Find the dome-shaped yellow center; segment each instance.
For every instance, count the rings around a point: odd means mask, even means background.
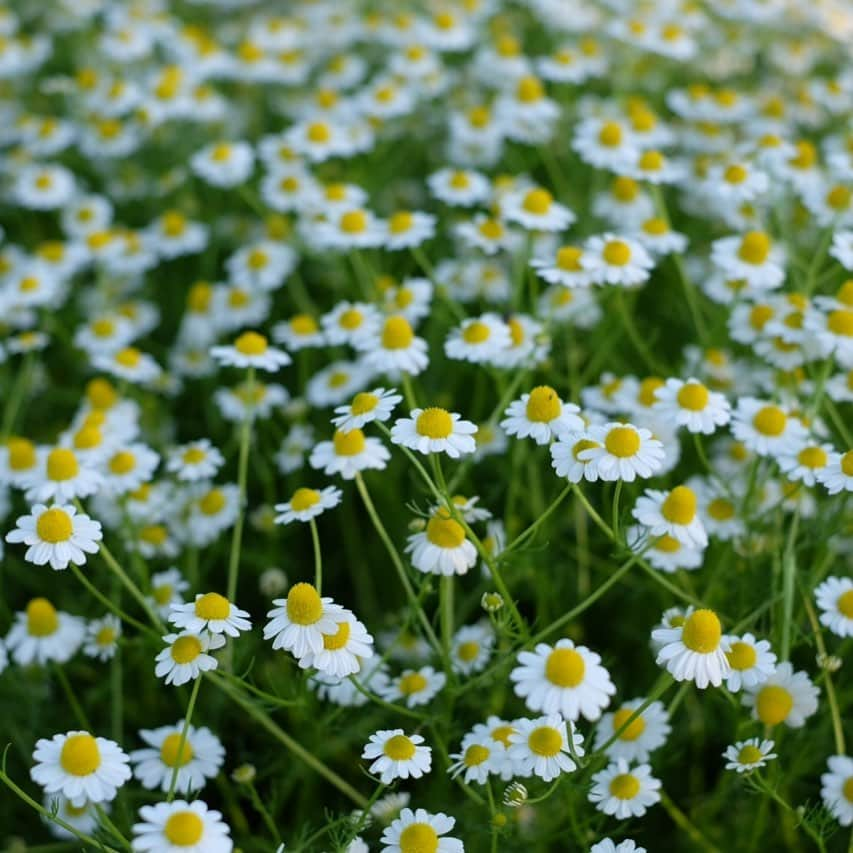
[[[198,506],[204,514],[211,516],[220,513],[226,506],[227,500],[224,492],[218,488],[214,488],[207,492],[199,501]]]
[[[116,353],[115,358],[116,363],[124,367],[133,368],[139,365],[141,358],[141,354],[138,349],[131,347],[126,347]]]
[[[436,853],[439,848],[439,840],[436,832],[428,823],[412,823],[405,827],[399,837],[399,846],[401,853]]]
[[[561,733],[556,729],[550,726],[541,726],[532,730],[528,737],[528,748],[536,755],[544,757],[554,757],[561,751],[563,744],[563,739]]]
[[[108,464],[110,472],[116,475],[124,475],[133,471],[136,466],[136,457],[131,451],[120,451],[112,456]]]
[[[568,648],[555,648],[548,656],[545,667],[545,675],[549,682],[562,688],[577,687],[583,680],[586,668],[584,660],[578,651]]]
[[[675,524],[686,525],[692,521],[696,514],[697,500],[695,492],[687,486],[678,486],[671,491],[661,506],[661,513],[665,519]]]
[[[91,406],[96,409],[103,410],[111,408],[117,400],[118,396],[114,388],[110,382],[101,378],[97,378],[90,381],[86,387],[86,397]]]
[[[415,423],[416,432],[420,435],[435,439],[446,439],[453,433],[453,420],[451,415],[447,410],[437,407],[430,407],[422,411],[418,416]]]
[[[78,450],[87,450],[95,448],[101,445],[103,440],[103,436],[101,431],[96,424],[87,424],[75,433],[73,440],[74,448]]]
[[[315,489],[300,487],[295,491],[290,500],[291,509],[296,512],[301,512],[317,505],[321,499],[320,493]]]
[[[748,744],[741,748],[738,754],[737,760],[740,764],[745,765],[755,764],[760,761],[763,757],[761,750],[756,746],[752,744]]]
[[[617,123],[608,121],[601,126],[598,136],[598,140],[600,144],[606,147],[616,147],[621,144],[623,135],[621,126]]]
[[[755,648],[750,644],[738,641],[732,644],[731,648],[726,654],[727,659],[732,668],[739,671],[747,670],[753,667],[757,660],[757,654]]]
[[[848,477],[853,477],[853,450],[849,450],[842,455],[840,465],[842,473]]]
[[[853,337],[853,310],[847,309],[837,309],[830,312],[827,318],[827,327],[829,331],[836,335],[844,337]]]
[[[836,603],[839,612],[847,618],[849,619],[853,619],[853,589],[850,589],[840,595]]]
[[[728,500],[724,498],[716,498],[709,502],[707,509],[709,516],[716,521],[725,521],[731,519],[735,513],[734,505]]]
[[[620,740],[629,741],[635,741],[642,735],[646,728],[646,723],[642,716],[637,716],[625,729],[619,737]],[[621,708],[613,714],[613,726],[614,732],[619,731],[625,724],[636,709],[625,708]]]
[[[629,773],[616,775],[611,781],[609,788],[610,794],[615,797],[622,800],[630,800],[637,796],[640,790],[640,782],[637,777]]]
[[[757,431],[763,435],[770,437],[776,437],[780,435],[784,432],[787,422],[787,417],[783,411],[779,407],[772,405],[767,405],[758,410],[753,419],[753,425]]]
[[[55,448],[48,453],[46,469],[48,478],[53,481],[65,481],[75,478],[79,472],[79,465],[76,456],[72,450],[65,448]]]
[[[196,636],[190,635],[178,637],[171,646],[171,655],[175,663],[180,664],[186,664],[195,660],[202,652],[202,643]]]
[[[757,265],[763,264],[766,260],[770,252],[771,244],[770,238],[766,233],[758,231],[750,231],[742,238],[738,253],[739,258],[743,261],[750,264]]]
[[[393,214],[388,221],[388,228],[391,234],[400,234],[411,230],[414,224],[414,217],[412,213],[407,211],[400,211]]]
[[[701,654],[707,654],[716,650],[719,646],[722,634],[721,623],[716,613],[708,609],[700,609],[691,614],[686,620],[682,630],[682,642],[688,649]]]
[[[59,625],[58,613],[54,607],[47,599],[40,597],[31,600],[26,607],[27,631],[30,636],[37,637],[46,637],[55,633]]]
[[[416,747],[410,738],[404,735],[394,735],[386,741],[383,747],[383,751],[385,755],[395,761],[404,761],[409,760],[415,755]]]
[[[544,91],[541,83],[536,77],[530,76],[526,76],[521,78],[517,84],[516,93],[518,100],[524,103],[533,103],[541,100],[544,96]]]
[[[313,585],[306,583],[298,583],[292,587],[288,594],[286,604],[287,615],[291,622],[300,625],[311,625],[319,621],[323,613],[323,605],[319,594]]]
[[[480,644],[475,641],[468,641],[460,644],[457,649],[457,655],[460,660],[466,663],[468,663],[476,659],[480,651]]]
[[[36,531],[39,538],[45,542],[53,544],[67,541],[71,538],[73,531],[73,524],[71,516],[60,508],[52,507],[41,514],[36,523]]]
[[[204,821],[195,813],[189,810],[176,812],[169,817],[164,826],[163,831],[165,837],[172,845],[190,847],[198,844],[202,839],[204,832]]]
[[[373,411],[379,402],[379,397],[372,393],[368,392],[360,392],[354,397],[350,407],[352,415],[364,415]]]
[[[293,333],[297,335],[308,336],[317,332],[318,328],[316,320],[310,315],[306,314],[298,314],[291,318],[289,322],[290,328]]]
[[[466,326],[462,332],[462,337],[465,342],[469,344],[480,344],[488,341],[491,335],[491,330],[488,324],[480,321],[473,321]]]
[[[358,209],[356,210],[348,211],[341,216],[339,223],[341,231],[348,234],[356,234],[363,233],[367,228],[368,221],[366,212],[362,210]]]
[[[466,767],[474,767],[482,764],[487,761],[490,755],[490,750],[485,746],[478,744],[473,744],[466,749],[463,758],[463,762]]]
[[[8,462],[9,468],[14,471],[21,471],[30,469],[34,467],[37,461],[35,445],[27,439],[19,438],[12,438],[7,441]]]
[[[266,337],[256,332],[248,331],[242,334],[235,340],[234,345],[235,349],[243,355],[250,356],[256,356],[261,355],[266,352],[268,346],[268,342]]]
[[[798,454],[797,459],[800,464],[808,468],[813,469],[820,468],[826,465],[828,458],[827,452],[818,446],[811,446],[802,449]]]
[[[723,175],[724,179],[727,183],[736,185],[744,182],[748,176],[748,170],[743,166],[739,164],[732,164],[726,168]]]
[[[665,166],[665,157],[661,152],[654,150],[650,150],[644,152],[641,156],[638,164],[640,168],[645,171],[659,171]]]
[[[665,385],[664,380],[659,377],[653,377],[644,378],[640,384],[637,395],[637,400],[642,406],[649,407],[655,403],[657,398],[656,391]]]
[[[756,712],[759,720],[767,725],[776,725],[786,720],[793,707],[793,697],[787,689],[778,685],[768,685],[761,688],[756,698]]]
[[[339,456],[355,456],[363,452],[366,446],[366,440],[362,429],[354,429],[345,433],[340,431],[336,431],[333,436],[333,443],[335,454]]]
[[[610,429],[605,439],[605,449],[612,455],[621,458],[625,458],[630,457],[637,453],[640,448],[641,443],[639,434],[634,428],[621,426]]]
[[[214,592],[209,592],[197,599],[195,603],[195,615],[201,619],[206,620],[223,620],[227,619],[230,613],[231,607],[230,603],[226,597]]]
[[[441,509],[427,521],[426,536],[429,542],[440,548],[449,549],[458,548],[463,542],[465,538],[465,532],[463,526],[449,516],[446,509]]]
[[[160,753],[160,757],[163,763],[171,768],[184,766],[192,760],[194,753],[188,738],[185,740],[181,748],[181,732],[173,732],[166,737],[161,746]]]
[[[338,626],[335,634],[323,634],[323,642],[325,650],[339,650],[345,647],[351,635],[351,627],[349,621],[342,621]]]
[[[382,333],[381,340],[383,348],[391,350],[404,349],[408,348],[412,343],[414,336],[413,330],[408,320],[404,316],[390,316],[385,322]]]
[[[307,137],[310,142],[322,144],[328,142],[331,137],[331,130],[328,124],[324,122],[313,122],[308,125],[306,133]]]
[[[582,270],[581,259],[583,252],[581,248],[574,246],[563,246],[557,251],[556,258],[556,263],[559,269],[571,272],[578,272]]]
[[[400,677],[398,684],[398,688],[403,696],[410,696],[421,692],[427,688],[428,684],[427,680],[420,672],[411,672]]]
[[[531,391],[526,404],[526,415],[529,421],[540,423],[547,423],[557,418],[561,414],[562,406],[560,399],[556,391],[549,386],[543,385],[535,388]]]
[[[709,391],[703,384],[696,382],[687,382],[679,390],[677,394],[677,402],[683,408],[692,411],[701,411],[707,406],[709,398]]]
[[[547,213],[550,208],[553,201],[552,195],[546,190],[539,188],[528,191],[523,200],[522,205],[525,211],[535,215],[543,215]]]
[[[602,256],[607,263],[612,266],[625,266],[631,261],[631,248],[627,243],[621,240],[610,240],[605,245],[602,252]]]
[[[60,755],[60,764],[67,774],[80,777],[89,775],[95,772],[101,765],[101,757],[97,742],[94,737],[87,733],[81,733],[68,736],[63,745]]]

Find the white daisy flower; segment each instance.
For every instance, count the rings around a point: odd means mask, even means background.
[[[58,610],[46,598],[38,597],[28,601],[25,611],[16,613],[14,623],[5,638],[5,647],[14,662],[22,666],[33,664],[45,665],[50,661],[64,663],[74,655],[84,640],[86,630],[84,621],[75,616]]]
[[[633,817],[642,817],[649,807],[660,801],[661,782],[651,775],[651,768],[647,763],[631,768],[625,759],[621,758],[592,776],[593,785],[588,796],[589,801],[596,804],[596,809],[621,821]]]
[[[441,507],[430,518],[424,531],[413,534],[408,538],[405,552],[411,554],[412,565],[421,572],[449,576],[466,574],[477,562],[477,552],[475,546],[466,538],[463,526],[453,518],[447,508]]]
[[[828,253],[834,258],[847,270],[853,270],[853,229],[849,230],[836,230],[833,234],[832,243]]]
[[[175,448],[169,454],[166,467],[168,471],[175,474],[179,480],[192,482],[202,480],[209,480],[213,478],[224,463],[224,458],[219,450],[213,446],[209,439],[204,438]]]
[[[664,385],[655,390],[655,401],[652,407],[655,414],[668,422],[684,427],[691,433],[712,434],[717,428],[728,423],[731,416],[729,403],[721,393],[711,391],[700,381],[692,377],[685,381],[675,378],[668,379]]]
[[[396,405],[404,398],[393,389],[387,390],[380,387],[368,392],[357,393],[349,405],[339,406],[335,408],[336,417],[332,418],[331,422],[339,431],[345,433],[354,429],[360,429],[367,424],[375,421],[382,422],[387,421]]]
[[[539,187],[513,191],[501,200],[501,216],[508,221],[520,225],[526,230],[540,232],[552,232],[565,231],[577,218],[570,209],[554,200],[550,192]]]
[[[577,767],[574,757],[582,757],[584,753],[582,735],[569,723],[558,714],[552,714],[534,719],[518,719],[513,725],[513,729],[509,736],[508,758],[514,763],[515,775],[525,777],[536,776],[549,783],[561,774],[574,771]]]
[[[578,457],[582,452],[602,446],[597,442],[592,440],[586,430],[567,432],[551,444],[550,451],[552,462],[552,466],[558,476],[565,477],[570,483],[578,483],[585,479],[594,483],[598,478],[597,467]]]
[[[652,630],[652,640],[662,645],[657,654],[657,665],[664,665],[677,681],[693,680],[701,690],[710,684],[718,688],[730,672],[731,668],[726,656],[729,646],[727,638],[723,637],[719,618],[712,610],[701,609],[689,614],[682,626]]]
[[[321,490],[305,487],[297,488],[288,502],[275,504],[274,509],[277,514],[274,519],[276,524],[287,524],[294,521],[307,522],[339,504],[342,496],[341,490],[334,486],[328,486]]]
[[[131,752],[129,757],[133,767],[133,775],[147,790],[158,788],[168,793],[176,767],[177,775],[174,790],[180,793],[201,790],[209,780],[215,778],[221,769],[225,758],[225,750],[220,740],[206,727],[188,726],[185,739],[183,735],[186,721],[181,720],[172,726],[165,726],[150,730],[143,729],[139,731],[139,736],[148,746]]]
[[[142,806],[139,811],[140,821],[133,825],[131,847],[135,853],[201,853],[231,853],[233,846],[229,827],[223,822],[221,813],[211,809],[202,801],[176,800],[170,803]]]
[[[573,245],[564,245],[557,249],[555,257],[549,258],[534,257],[529,264],[537,271],[537,275],[550,284],[554,284],[569,288],[577,288],[588,287],[592,282],[590,272],[582,265],[584,249]]]
[[[103,538],[100,523],[91,519],[86,514],[79,514],[73,505],[55,504],[49,508],[40,502],[32,507],[31,514],[19,517],[16,521],[17,527],[6,535],[6,541],[13,543],[23,543],[28,546],[24,559],[37,565],[49,564],[54,570],[65,570],[71,562],[80,566],[86,563],[86,554],[96,554],[100,548],[97,544]]]
[[[421,374],[429,362],[427,341],[416,336],[409,320],[401,314],[396,314],[386,318],[384,324],[375,334],[358,337],[355,342],[356,347],[364,353],[365,366],[377,372],[393,376],[401,371],[413,375]]]
[[[586,479],[594,480],[590,474],[594,471],[597,478],[606,481],[622,480],[632,483],[637,477],[648,478],[661,468],[665,455],[662,443],[653,437],[650,430],[627,423],[612,423],[588,427],[588,440],[594,445],[577,452],[577,458],[586,465],[590,473],[585,472]]]
[[[348,344],[354,345],[360,336],[375,335],[380,324],[381,316],[378,310],[375,306],[365,303],[343,301],[339,303],[329,312],[321,317],[321,321],[325,337],[328,343],[333,345]]]
[[[427,178],[427,185],[431,193],[442,202],[448,205],[468,207],[486,202],[490,198],[492,190],[490,180],[480,173],[470,170],[456,170],[447,168],[434,173]]]
[[[591,237],[585,242],[580,262],[593,284],[603,285],[607,284],[634,288],[647,280],[654,265],[654,260],[640,243],[631,239],[608,233]]]
[[[365,661],[373,656],[373,639],[364,626],[349,610],[343,609],[331,615],[336,622],[334,630],[323,634],[323,646],[321,652],[308,651],[299,661],[300,667],[304,669],[313,668],[330,677],[343,678],[360,672]]]
[[[86,629],[86,640],[83,647],[83,653],[88,656],[103,661],[113,658],[118,648],[118,639],[122,634],[121,622],[117,617],[111,614],[107,614],[103,617],[89,622]]]
[[[333,635],[337,630],[336,615],[344,609],[327,597],[321,598],[316,589],[309,583],[296,583],[289,591],[286,599],[274,599],[273,604],[277,606],[266,614],[270,620],[264,628],[264,639],[273,639],[272,648],[292,652],[298,660],[308,653],[320,653],[324,647],[324,635]]]
[[[837,819],[842,826],[850,826],[853,822],[853,758],[841,755],[833,755],[828,758],[828,772],[821,775],[821,796],[825,805]]]
[[[221,648],[225,643],[225,637],[221,634],[197,633],[190,631],[183,631],[178,634],[169,634],[162,637],[167,646],[155,657],[155,675],[159,678],[164,678],[167,685],[171,684],[179,686],[196,679],[204,672],[216,669],[218,665],[217,659],[206,652]]]
[[[454,230],[459,239],[465,246],[477,249],[488,255],[493,255],[503,250],[511,251],[519,247],[519,234],[508,228],[498,219],[479,212],[469,221],[463,221],[456,225]]]
[[[777,456],[803,445],[807,432],[801,421],[788,413],[780,406],[751,397],[743,397],[738,400],[733,413],[731,427],[732,435],[747,448],[762,456]]]
[[[744,688],[752,688],[766,681],[776,670],[776,655],[772,652],[770,643],[765,640],[757,640],[750,632],[740,636],[727,636],[729,648],[725,655],[731,668],[726,680],[726,686],[730,692],[736,692]]]
[[[172,568],[162,572],[151,575],[150,594],[146,597],[162,617],[167,617],[173,604],[183,603],[182,593],[189,588],[189,584],[182,576],[178,569]]]
[[[381,470],[385,468],[391,454],[378,438],[365,436],[361,429],[353,429],[347,432],[336,431],[331,441],[319,442],[314,448],[309,458],[310,467],[320,470],[330,476],[338,473],[346,480],[354,479],[356,474],[361,471],[371,469]]]
[[[463,853],[464,847],[462,841],[445,835],[455,826],[455,819],[442,813],[432,814],[423,809],[413,811],[409,808],[403,808],[398,816],[383,832],[381,839],[382,848],[380,853],[419,853],[424,850],[433,853]]]
[[[817,711],[819,690],[811,681],[807,673],[801,671],[795,672],[790,662],[783,662],[778,664],[775,672],[758,685],[745,687],[743,695],[743,705],[752,708],[753,717],[769,727],[783,723],[792,728],[802,728],[807,718]]]
[[[44,807],[50,815],[54,815],[79,832],[92,835],[99,826],[100,818],[96,809],[96,804],[87,802],[79,806],[75,806],[70,800],[59,793],[44,795],[43,800]],[[74,834],[50,818],[42,816],[43,821],[53,836],[61,840],[72,841],[78,840]],[[107,814],[110,810],[110,803],[98,804]]]
[[[576,125],[572,142],[572,147],[584,161],[597,168],[604,169],[618,173],[623,173],[628,164],[636,160],[639,145],[635,135],[627,125],[620,122],[597,117],[590,117],[582,120]]]
[[[303,349],[320,347],[326,345],[326,337],[314,317],[309,314],[302,313],[295,315],[285,322],[277,323],[272,330],[272,335],[275,341],[284,345],[293,353]]]
[[[544,385],[537,387],[510,404],[500,425],[508,435],[522,438],[531,437],[539,445],[546,445],[553,439],[583,430],[585,425],[583,419],[579,416],[580,408],[574,404],[562,402],[556,391],[549,386]]]
[[[26,496],[27,500],[40,503],[51,500],[57,503],[66,503],[78,498],[84,498],[98,491],[104,482],[99,472],[80,458],[76,452],[67,447],[56,447],[42,453],[38,470],[28,477]]]
[[[403,729],[379,730],[371,735],[364,749],[361,757],[372,761],[369,772],[380,776],[380,781],[386,785],[397,779],[420,778],[431,770],[431,748],[424,745],[424,738],[418,734],[406,735]]]
[[[497,750],[495,742],[491,737],[469,732],[463,737],[459,753],[450,753],[452,762],[447,769],[453,779],[463,774],[463,782],[468,783],[475,781],[481,785],[487,783],[488,777],[492,771],[496,759],[502,761],[503,757]]]
[[[436,217],[431,214],[419,211],[400,210],[391,215],[387,221],[384,242],[384,249],[391,251],[397,251],[418,246],[434,237],[435,233]]]
[[[589,853],[647,853],[646,848],[638,846],[633,839],[626,839],[618,844],[607,838],[591,846]]]
[[[50,739],[41,738],[36,742],[33,758],[35,764],[30,771],[31,778],[49,794],[59,793],[76,806],[81,806],[87,802],[94,803],[108,802],[114,799],[118,790],[131,776],[128,757],[114,741],[92,735],[85,731],[70,731],[64,734],[56,734]]]
[[[220,594],[213,592],[197,594],[194,602],[173,604],[168,617],[169,621],[180,629],[194,633],[209,632],[213,634],[226,634],[232,637],[238,637],[241,631],[251,630],[251,623],[248,617],[249,613],[237,607]]]
[[[160,461],[160,455],[142,443],[134,443],[124,446],[120,446],[110,455],[105,459],[104,472],[105,490],[113,494],[124,494],[135,491],[145,483],[150,481]]]
[[[666,535],[673,537],[684,546],[701,549],[707,546],[708,540],[701,518],[697,512],[697,495],[689,486],[680,485],[667,492],[647,489],[637,501],[632,513],[639,523],[647,528],[652,536],[658,537]]]
[[[819,474],[828,464],[834,449],[830,444],[805,441],[799,448],[792,448],[778,457],[777,463],[790,482],[801,482],[806,486],[811,487],[815,485]]]
[[[662,702],[654,701],[630,722],[607,749],[607,756],[612,759],[624,759],[629,762],[648,762],[651,753],[665,743],[670,732],[669,716]],[[596,728],[595,748],[600,749],[625,725],[632,716],[646,701],[642,697],[624,703],[614,712],[604,714]]]
[[[762,231],[749,231],[745,235],[720,238],[712,243],[711,262],[731,280],[744,280],[750,288],[760,291],[775,289],[781,285],[785,276],[785,253],[782,247],[773,243],[769,235]]]
[[[494,364],[497,356],[511,345],[511,334],[508,326],[498,314],[486,313],[477,317],[464,320],[460,326],[452,328],[444,342],[444,351],[448,358],[465,361],[475,364]]]
[[[462,455],[474,452],[476,444],[473,436],[477,430],[476,424],[462,419],[460,415],[435,406],[424,409],[418,408],[412,410],[410,418],[398,418],[391,429],[391,441],[424,454],[444,452],[454,460]]]
[[[211,143],[195,153],[189,160],[191,170],[209,184],[222,188],[230,188],[246,182],[250,176],[254,165],[254,156],[251,144],[239,142],[219,142]]]
[[[266,337],[255,332],[247,331],[238,336],[232,346],[215,346],[210,349],[211,356],[225,366],[232,366],[242,368],[252,367],[270,372],[277,372],[281,367],[292,363],[289,355],[283,351],[269,345]]]
[[[817,604],[821,611],[820,622],[836,635],[843,638],[853,636],[853,578],[830,576],[815,589],[814,593]]]
[[[727,762],[724,769],[734,770],[739,774],[747,773],[765,766],[767,762],[777,757],[772,751],[775,745],[773,740],[763,740],[757,737],[737,742],[727,747],[723,755]]]
[[[34,443],[24,437],[8,437],[0,447],[0,482],[19,488],[25,488],[28,482],[36,473],[41,460],[41,455]]]
[[[425,666],[417,670],[405,669],[400,676],[390,679],[380,695],[387,701],[392,702],[403,699],[407,707],[411,708],[429,703],[446,684],[446,675],[441,672],[436,672],[433,667]]]
[[[830,495],[838,494],[843,491],[853,492],[853,450],[849,450],[844,453],[832,453],[826,466],[817,473],[816,478],[827,490]]]
[[[464,625],[454,634],[450,651],[451,664],[455,672],[467,675],[482,671],[490,660],[496,639],[494,632],[487,624]]]
[[[570,639],[561,639],[553,646],[543,643],[537,644],[534,651],[521,651],[518,656],[519,665],[510,672],[510,679],[514,684],[514,692],[524,699],[526,706],[533,711],[540,711],[547,715],[559,713],[564,718],[574,722],[581,716],[590,721],[596,721],[616,691],[608,672],[600,663],[600,656],[584,646],[576,646]]]

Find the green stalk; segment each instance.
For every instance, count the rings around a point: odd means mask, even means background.
[[[313,548],[315,568],[315,581],[314,585],[318,593],[321,594],[322,586],[322,560],[319,536],[315,519],[312,517],[309,521],[312,537]]]
[[[238,470],[238,513],[233,530],[229,560],[227,588],[227,599],[233,603],[236,599],[239,570],[240,552],[245,509],[248,461],[251,432],[252,415],[247,404],[246,414],[241,425]],[[247,384],[250,401],[255,380],[254,368],[249,367]]]
[[[175,764],[172,771],[167,798],[167,802],[171,802],[174,798],[176,785],[190,726],[193,713],[200,687],[204,674],[200,673],[198,678],[195,679],[189,701],[176,753]]]

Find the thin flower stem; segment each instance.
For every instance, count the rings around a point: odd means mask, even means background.
[[[674,678],[668,672],[663,675],[658,684],[651,692],[644,702],[637,708],[630,715],[624,722],[602,746],[596,749],[593,755],[605,753],[607,749],[621,737],[621,736],[633,723],[637,719],[650,707],[653,702],[658,700],[675,682]]]
[[[239,571],[240,554],[245,510],[249,450],[251,440],[251,434],[252,416],[248,406],[241,425],[238,467],[238,513],[232,533],[228,572],[227,589],[227,599],[233,603],[236,599]],[[254,388],[255,380],[254,368],[250,367],[248,371],[247,387],[250,400]]]
[[[649,370],[656,375],[667,375],[668,371],[656,359],[643,338],[639,333],[631,317],[628,307],[624,290],[621,286],[617,291],[615,299],[620,320],[626,332],[629,339]]]
[[[440,616],[441,638],[443,653],[449,660],[451,651],[454,623],[454,606],[453,602],[454,590],[454,576],[441,576],[439,585],[440,605]]]
[[[662,805],[672,819],[674,823],[686,833],[696,845],[711,853],[719,853],[719,849],[708,840],[678,807],[662,788],[660,792]]]
[[[309,521],[312,537],[315,569],[315,581],[314,585],[318,593],[321,594],[322,586],[322,560],[319,536],[315,519],[311,518]]]
[[[175,763],[172,771],[167,798],[167,802],[171,802],[174,798],[177,781],[188,736],[194,709],[204,674],[201,672],[194,682],[177,748],[175,759]]]
[[[412,382],[410,373],[403,371],[401,375],[401,382],[406,403],[410,410],[418,408],[417,399]]]
[[[373,807],[387,786],[383,783],[379,783],[375,790],[362,810],[360,815],[352,830],[351,837],[347,839],[347,844],[351,844],[365,826],[368,820]]]
[[[787,661],[790,656],[795,580],[797,569],[795,546],[799,522],[799,505],[794,513],[792,522],[789,529],[782,560],[783,570],[783,615],[780,646],[780,660]]]
[[[69,566],[74,574],[85,588],[105,607],[122,621],[135,627],[139,630],[156,637],[159,641],[160,635],[149,627],[127,614],[112,602],[109,598],[105,596],[95,587],[91,583],[76,564],[70,562]]]
[[[622,486],[622,480],[617,480],[613,495],[612,506],[612,528],[615,538],[620,540],[620,501]]]
[[[3,415],[2,427],[0,427],[0,441],[5,441],[9,436],[14,428],[18,412],[25,395],[29,388],[31,378],[36,356],[35,351],[30,351],[24,356],[23,363],[19,370],[10,394],[9,393]]]
[[[260,815],[276,843],[281,845],[281,836],[270,813],[264,804],[251,780],[247,785],[253,806]]]
[[[61,665],[55,664],[53,669],[58,680],[65,694],[73,713],[79,724],[82,728],[90,732],[94,731],[82,707],[77,699],[69,681]]]
[[[125,850],[132,850],[131,845],[121,832],[115,825],[101,805],[95,804],[94,808],[98,816],[101,825],[108,830],[111,835],[118,841]]]
[[[572,490],[572,484],[568,484],[551,503],[544,512],[539,515],[535,520],[510,543],[502,551],[498,558],[500,560],[519,547],[532,536],[534,535],[537,530],[550,516],[555,511],[565,498]]]
[[[417,720],[422,723],[427,720],[424,716],[406,707],[389,702],[381,698],[359,682],[354,676],[349,676],[350,680],[356,690],[378,706],[388,709]]]

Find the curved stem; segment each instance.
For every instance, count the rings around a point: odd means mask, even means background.
[[[167,798],[167,802],[172,802],[175,792],[180,767],[182,766],[182,760],[193,713],[200,687],[204,675],[202,672],[194,682],[177,748],[174,767],[173,766]]]
[[[229,560],[227,587],[227,599],[233,603],[236,598],[239,570],[239,561],[245,510],[248,460],[251,437],[252,414],[248,406],[241,426],[238,465],[238,513],[233,530]],[[249,399],[251,398],[255,382],[254,368],[249,368],[247,384]]]
[[[312,538],[315,568],[315,581],[314,585],[318,593],[321,594],[322,586],[322,561],[319,537],[315,518],[309,520]]]

